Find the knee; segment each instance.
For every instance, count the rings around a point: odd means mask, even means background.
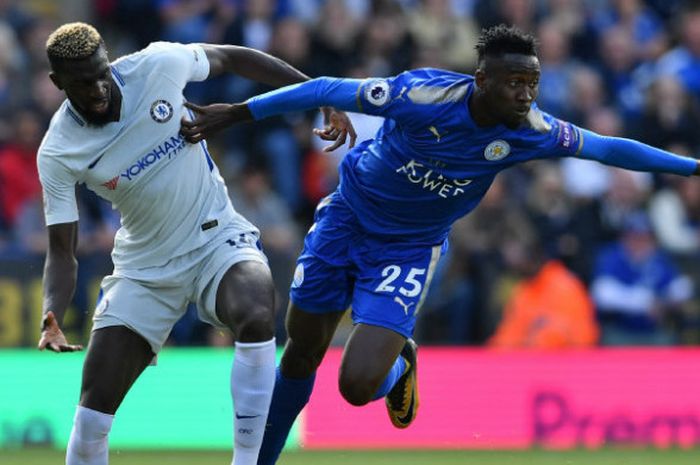
[[[365,405],[371,401],[377,389],[376,383],[367,377],[360,374],[352,374],[341,371],[339,382],[339,390],[344,399],[353,406],[361,406]]]
[[[80,405],[81,405],[92,410],[103,412],[113,415],[115,414],[119,404],[109,396],[92,389],[87,389],[82,392],[80,398]]]
[[[325,348],[321,343],[318,346],[311,344],[298,345],[294,340],[290,338],[283,354],[281,362],[281,370],[284,375],[294,378],[305,378],[312,375],[316,371],[322,360],[325,353]],[[312,341],[304,341],[308,343]]]
[[[237,340],[244,342],[253,342],[266,341],[272,338],[274,334],[274,311],[271,306],[263,305],[256,305],[245,309],[241,309],[234,321],[234,326],[233,331],[237,336]]]
[[[80,405],[86,408],[96,411],[114,415],[119,406],[120,402],[118,397],[113,389],[103,383],[99,383],[94,376],[84,375],[83,384],[81,388],[80,401]]]

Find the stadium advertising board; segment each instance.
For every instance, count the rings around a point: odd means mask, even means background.
[[[634,349],[548,352],[421,348],[419,352],[419,371],[420,409],[416,421],[407,430],[396,430],[390,424],[382,401],[366,407],[355,408],[342,401],[337,390],[337,371],[340,361],[340,352],[336,351],[328,355],[317,379],[315,392],[305,413],[304,446],[311,448],[468,448],[485,449],[526,448],[537,446],[556,448],[595,448],[605,445],[697,446],[700,441],[700,373],[697,368],[700,357],[700,349]]]
[[[166,348],[160,355],[156,366],[147,368],[137,381],[118,412],[110,436],[110,446],[113,451],[124,449],[214,449],[227,450],[232,447],[232,409],[229,387],[232,351],[225,348],[182,349]],[[39,446],[66,447],[78,398],[84,352],[63,354],[43,353],[29,349],[7,350],[0,350],[0,449]],[[296,427],[290,435],[289,446],[298,444],[298,432]]]
[[[415,423],[405,431],[391,427],[382,400],[361,408],[349,406],[338,394],[337,376],[341,352],[332,348],[320,369],[310,404],[288,442],[288,447],[327,448],[435,448],[511,449],[538,446],[549,448],[598,447],[603,445],[685,447],[700,445],[700,373],[697,369],[700,349],[636,349],[548,352],[506,352],[475,349],[419,348],[420,411]],[[228,383],[231,364],[231,350],[210,348],[189,349],[165,348],[156,367],[149,367],[130,393],[117,416],[110,439],[112,449],[230,449],[232,430]],[[44,445],[65,448],[78,396],[83,353],[65,354],[40,353],[32,349],[0,350],[0,449]]]

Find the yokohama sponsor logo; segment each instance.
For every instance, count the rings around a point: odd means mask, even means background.
[[[185,139],[178,135],[168,138],[150,152],[143,156],[119,175],[101,184],[103,186],[110,190],[115,190],[119,181],[122,177],[130,181],[132,180],[152,165],[163,159],[170,159],[181,151],[185,146]]]
[[[121,176],[131,181],[135,177],[152,165],[164,158],[170,159],[180,151],[185,145],[185,139],[178,135],[165,140],[161,144],[141,158],[135,163],[121,173]]]
[[[119,181],[120,177],[121,176],[115,176],[115,177],[101,184],[103,186],[110,190],[115,190]]]

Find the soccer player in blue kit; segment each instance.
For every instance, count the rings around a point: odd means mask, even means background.
[[[324,77],[256,96],[241,104],[218,104],[195,108],[196,120],[183,123],[182,132],[193,143],[232,123],[262,119],[277,114],[328,105],[344,110],[384,116],[386,121],[375,137],[356,146],[341,162],[339,188],[320,203],[295,270],[287,321],[288,339],[279,368],[259,465],[272,465],[277,459],[293,422],[310,397],[316,372],[344,311],[351,306],[354,327],[344,350],[339,379],[340,392],[349,403],[358,406],[385,397],[390,419],[399,428],[407,427],[415,418],[418,405],[415,345],[411,339],[417,312],[423,302],[439,257],[446,250],[446,240],[452,224],[477,206],[499,171],[528,160],[573,156],[628,169],[690,175],[699,173],[698,162],[629,139],[604,137],[554,117],[536,108],[540,70],[534,37],[502,24],[483,32],[477,44],[478,68],[473,76],[437,69],[417,69],[384,79],[344,79]]]

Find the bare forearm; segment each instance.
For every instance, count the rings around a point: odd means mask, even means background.
[[[266,53],[251,48],[229,45],[215,45],[206,44],[202,45],[210,62],[210,77],[226,73],[234,74],[265,84],[275,87],[280,87],[309,80],[308,76],[282,60]]]
[[[43,280],[43,306],[42,311],[45,316],[48,311],[52,311],[56,317],[59,324],[61,324],[66,310],[72,300],[76,285],[77,275],[77,262],[75,258],[70,256],[62,257],[49,254],[45,262]]]

